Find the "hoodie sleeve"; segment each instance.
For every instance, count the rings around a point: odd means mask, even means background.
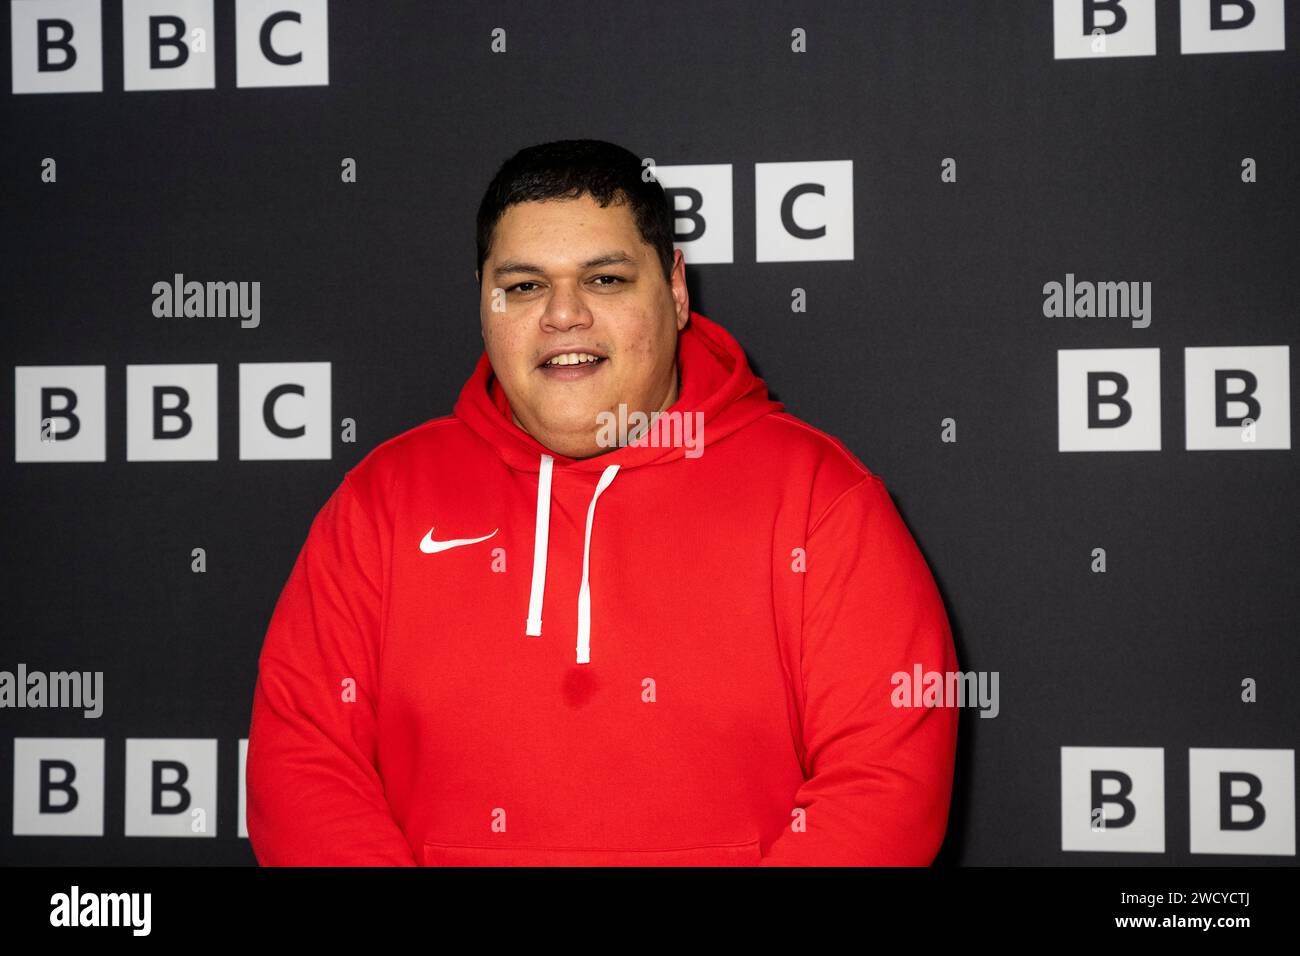
[[[801,659],[801,752],[805,777],[793,806],[804,809],[802,822],[793,816],[761,861],[761,865],[847,866],[932,864],[946,832],[954,764],[958,713],[951,707],[894,707],[892,675],[902,671],[911,678],[918,663],[922,673],[956,671],[957,661],[947,616],[930,571],[880,479],[870,474],[841,495],[816,522],[808,535]]]
[[[246,819],[250,843],[261,866],[417,865],[414,856],[385,799],[383,782],[377,770],[377,684],[382,598],[382,549],[378,530],[346,477],[318,514],[276,605],[260,656],[246,760]]]

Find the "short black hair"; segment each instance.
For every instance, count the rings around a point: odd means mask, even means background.
[[[508,207],[517,203],[555,199],[576,199],[588,193],[602,208],[612,203],[628,203],[642,240],[657,251],[666,281],[671,281],[674,248],[673,243],[674,214],[663,188],[655,178],[643,179],[643,163],[634,153],[613,143],[589,139],[552,141],[521,149],[502,164],[483,195],[477,215],[477,269],[480,273],[489,253],[494,229]]]

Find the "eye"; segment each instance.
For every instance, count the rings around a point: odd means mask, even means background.
[[[530,281],[525,281],[509,287],[505,290],[508,292],[516,291],[527,292],[521,287],[534,285],[536,284]]]
[[[600,283],[608,287],[616,283],[624,283],[626,280],[621,277],[612,275],[603,275],[595,277],[596,280],[605,279],[609,279],[613,280],[613,283]]]

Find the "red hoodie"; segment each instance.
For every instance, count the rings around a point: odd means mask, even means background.
[[[931,574],[883,485],[842,443],[782,411],[724,328],[694,312],[679,340],[680,398],[670,409],[703,424],[701,445],[652,440],[581,460],[554,454],[516,426],[484,353],[450,416],[429,421],[378,446],[347,475],[316,517],[272,616],[259,662],[247,756],[247,830],[262,865],[927,865],[946,833],[958,717],[951,707],[895,707],[892,675],[957,669],[947,617]]]

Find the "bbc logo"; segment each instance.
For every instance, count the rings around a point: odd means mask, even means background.
[[[754,168],[755,258],[756,262],[825,261],[854,259],[854,205],[853,162],[849,160],[820,161],[757,163]],[[674,243],[692,265],[734,262],[733,225],[733,181],[731,164],[651,166],[655,178],[663,187],[674,213]]]
[[[1054,59],[1086,59],[1156,55],[1156,0],[1053,0]],[[1285,50],[1285,0],[1181,0],[1179,7],[1181,54],[1203,54],[1276,51]]]
[[[243,460],[288,460],[331,458],[331,362],[239,363],[239,457]],[[126,365],[126,461],[214,461],[218,459],[218,369],[216,364]],[[106,462],[106,366],[15,366],[14,414],[15,462]]]
[[[218,745],[217,739],[128,738],[125,742],[125,790],[123,832],[126,837],[181,837],[204,838],[217,837]],[[13,831],[14,836],[105,836],[106,742],[103,738],[14,738]],[[238,799],[237,836],[246,838],[246,780],[247,738],[238,740]]]
[[[1185,348],[1184,394],[1187,450],[1232,450],[1291,449],[1289,346]],[[1161,447],[1160,352],[1159,348],[1058,350],[1058,450],[1062,452],[1097,451],[1159,451]]]
[[[1246,748],[1190,748],[1188,752],[1189,853],[1200,854],[1295,856],[1295,750]],[[1159,747],[1095,747],[1065,746],[1060,748],[1061,794],[1061,849],[1065,851],[1165,853],[1165,820],[1164,749]]]
[[[16,94],[103,92],[103,42],[101,0],[10,0],[12,92]],[[215,46],[213,0],[122,0],[122,33],[123,87],[125,91],[204,89],[215,88]],[[241,87],[328,86],[328,31],[327,0],[239,0],[235,5],[236,86]]]

